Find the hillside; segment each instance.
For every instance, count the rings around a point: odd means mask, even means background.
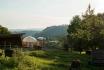
[[[66,35],[67,35],[67,30],[68,26],[66,25],[61,25],[59,26],[54,26],[48,27],[42,31],[38,33],[35,34],[35,37],[42,36],[47,38],[50,39],[58,38],[63,37]]]
[[[49,39],[54,39],[64,37],[66,34],[67,36],[67,29],[68,25],[61,25],[59,26],[52,26],[48,27],[43,30],[38,30],[32,29],[28,30],[30,29],[15,29],[9,30],[13,33],[25,33],[24,38],[26,36],[30,36],[39,37],[40,36],[45,37]]]

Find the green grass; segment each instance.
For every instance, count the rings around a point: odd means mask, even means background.
[[[45,51],[39,50],[41,51],[25,51],[24,54],[22,52],[22,56],[20,53],[17,57],[5,58],[4,56],[0,57],[1,64],[0,65],[0,70],[68,70],[72,60],[78,58],[76,59],[80,59],[81,61],[81,69],[84,70],[104,70],[104,67],[100,68],[102,67],[97,67],[89,65],[88,64],[89,59],[90,61],[90,57],[84,54],[78,54],[80,53],[73,51],[75,52],[70,53],[72,52],[67,52],[60,50],[53,50]]]
[[[98,69],[103,70],[104,70],[104,67],[100,68],[102,67],[98,67],[90,65],[88,63],[91,59],[88,55],[84,54],[78,54],[80,53],[73,51],[75,52],[70,53],[72,52],[67,52],[60,50],[54,50],[56,51],[52,50],[53,51],[38,51],[30,52],[29,55],[33,57],[38,57],[40,59],[44,59],[46,61],[47,60],[48,61],[52,61],[52,63],[46,65],[50,65],[48,66],[54,68],[51,70],[68,70],[72,60],[75,59],[80,59],[81,61],[81,69],[84,70],[100,70]]]

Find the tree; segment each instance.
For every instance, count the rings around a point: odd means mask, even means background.
[[[72,33],[76,33],[76,32],[79,27],[81,23],[81,20],[79,16],[77,15],[74,17],[73,18],[69,26],[68,27],[67,31],[68,33],[67,37],[68,39],[67,40],[70,44],[69,45],[72,50],[73,45],[75,48],[75,44],[77,39],[75,38],[74,37],[75,34]]]
[[[0,24],[0,34],[10,34],[10,33],[6,27],[2,27]]]

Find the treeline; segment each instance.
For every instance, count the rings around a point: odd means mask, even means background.
[[[84,15],[80,16],[78,15],[74,16],[72,20],[71,21],[70,25],[68,26],[67,33],[68,31],[67,39],[69,46],[75,49],[76,50],[80,51],[85,50],[91,49],[94,50],[98,48],[104,48],[104,13],[100,13],[94,14],[94,10],[89,7],[91,6],[89,6]]]

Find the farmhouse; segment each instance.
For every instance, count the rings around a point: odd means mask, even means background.
[[[5,48],[18,47],[22,47],[22,35],[24,34],[0,34],[0,48]]]

